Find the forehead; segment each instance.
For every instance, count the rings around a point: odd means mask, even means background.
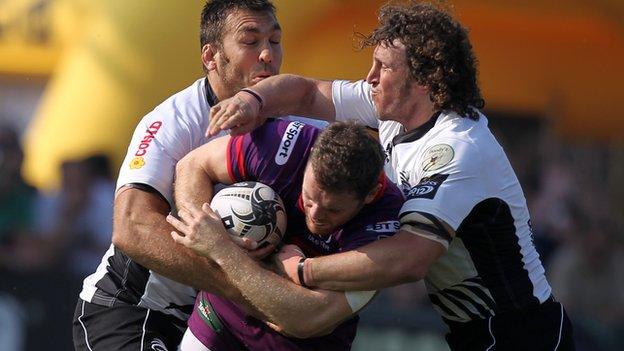
[[[225,19],[224,35],[235,34],[243,32],[271,33],[282,30],[274,14],[267,11],[260,12],[258,11],[252,11],[244,9],[237,9],[230,12]]]
[[[302,192],[305,193],[306,197],[318,203],[318,205],[322,207],[343,208],[351,206],[353,203],[357,203],[357,197],[352,193],[347,191],[343,192],[334,192],[325,189],[317,182],[311,165],[308,165],[305,170],[304,179],[302,186]]]
[[[380,43],[376,46],[373,54],[375,59],[385,61],[391,60],[396,61],[406,61],[406,47],[402,42],[395,38],[391,46],[389,43],[383,42]]]

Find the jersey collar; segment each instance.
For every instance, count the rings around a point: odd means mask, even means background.
[[[395,136],[392,141],[393,146],[402,143],[407,143],[415,141],[422,137],[430,130],[434,127],[442,111],[436,111],[428,121],[419,127],[411,131],[407,132],[401,133]]]
[[[213,106],[217,104],[219,102],[212,88],[209,83],[208,79],[206,77],[205,79],[206,99],[207,102],[209,106]]]

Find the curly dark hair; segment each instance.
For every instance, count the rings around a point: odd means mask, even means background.
[[[427,87],[436,110],[453,110],[462,116],[477,120],[479,115],[475,108],[480,109],[485,105],[477,80],[477,61],[473,53],[467,30],[440,5],[412,1],[405,3],[390,3],[383,6],[378,14],[379,26],[368,36],[362,36],[361,47],[376,46],[380,44],[393,46],[396,39],[406,46],[406,55],[412,78],[419,84]]]
[[[315,142],[309,160],[316,179],[322,189],[338,193],[347,192],[355,194],[359,199],[364,199],[374,188],[377,184],[384,165],[385,157],[381,144],[370,135],[366,127],[354,122],[337,122],[328,126],[320,135]]]

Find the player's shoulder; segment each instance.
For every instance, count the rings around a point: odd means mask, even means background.
[[[423,138],[421,147],[412,149],[416,155],[410,155],[418,161],[419,172],[429,173],[455,166],[466,168],[482,167],[483,157],[482,149],[491,147],[492,141],[487,135],[491,135],[487,127],[487,119],[483,116],[478,120],[474,120],[460,116],[453,112],[441,114],[434,128]]]
[[[399,211],[404,202],[404,196],[397,186],[386,177],[384,176],[382,185],[382,189],[377,197],[370,203],[363,208],[356,216],[356,223],[360,226],[368,227],[369,225],[382,222],[391,222],[398,219]]]
[[[208,123],[210,103],[206,90],[206,80],[203,78],[197,80],[192,84],[186,88],[172,95],[166,99],[147,114],[145,115],[144,120],[149,121],[153,121],[158,120],[170,127],[176,126],[180,128],[187,129],[194,127],[207,127]]]

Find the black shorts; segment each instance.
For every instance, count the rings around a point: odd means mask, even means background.
[[[186,323],[171,315],[133,305],[107,307],[89,303],[79,299],[76,308],[73,321],[73,339],[75,350],[80,351],[108,351],[112,350],[133,351],[149,350],[160,351],[176,351],[186,328]]]
[[[446,339],[452,351],[477,350],[485,350],[492,351],[497,350],[540,351],[545,350],[552,351],[557,350],[566,351],[575,349],[573,340],[571,323],[562,305],[551,297],[545,302],[537,307],[500,314],[483,320],[476,320],[466,323],[462,323],[445,320],[450,329],[450,333],[446,335]]]

